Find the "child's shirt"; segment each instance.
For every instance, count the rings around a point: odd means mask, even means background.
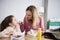
[[[8,33],[11,32],[13,32],[13,35],[21,35],[20,27],[18,25],[14,30],[14,28],[10,26],[8,27],[1,32],[0,33],[0,37],[9,37]]]

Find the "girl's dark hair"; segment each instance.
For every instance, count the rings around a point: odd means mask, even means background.
[[[13,16],[14,17],[13,15],[10,15],[6,17],[2,22],[0,28],[0,32],[7,28],[9,25],[9,23],[13,22],[12,21]]]

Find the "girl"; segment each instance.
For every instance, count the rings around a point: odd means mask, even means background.
[[[25,15],[23,23],[20,23],[21,28],[20,26],[22,33],[25,29],[26,35],[28,31],[30,31],[31,28],[35,30],[39,29],[37,28],[42,28],[42,32],[44,33],[44,26],[43,17],[38,15],[38,11],[36,7],[32,5],[28,7],[27,7],[26,11],[26,15]]]
[[[9,15],[11,16],[7,16],[2,22],[0,27],[1,27],[0,33],[0,37],[10,37],[10,36],[15,34],[16,35],[20,35],[21,33],[19,27],[18,25],[17,27],[18,23],[16,19],[13,15]]]

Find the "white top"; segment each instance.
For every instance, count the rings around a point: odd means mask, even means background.
[[[8,27],[1,32],[0,33],[0,37],[9,37],[9,35],[6,35],[10,32],[13,32],[13,35],[21,35],[22,34],[20,30],[20,27],[18,25],[14,30],[14,28],[10,26]]]

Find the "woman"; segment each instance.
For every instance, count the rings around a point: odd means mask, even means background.
[[[21,21],[20,26],[22,27],[20,27],[22,32],[25,31],[27,35],[27,32],[30,31],[30,29],[38,30],[36,29],[41,28],[42,28],[42,32],[44,32],[44,24],[43,19],[40,15],[39,17],[37,9],[35,6],[31,5],[32,6],[27,7],[26,11],[26,15],[25,15],[23,23]]]
[[[10,37],[12,34],[18,36],[16,35],[20,35],[21,31],[20,30],[18,25],[17,27],[18,23],[16,19],[13,15],[9,15],[11,16],[7,16],[2,22],[0,27],[1,27],[0,33],[0,37]]]

